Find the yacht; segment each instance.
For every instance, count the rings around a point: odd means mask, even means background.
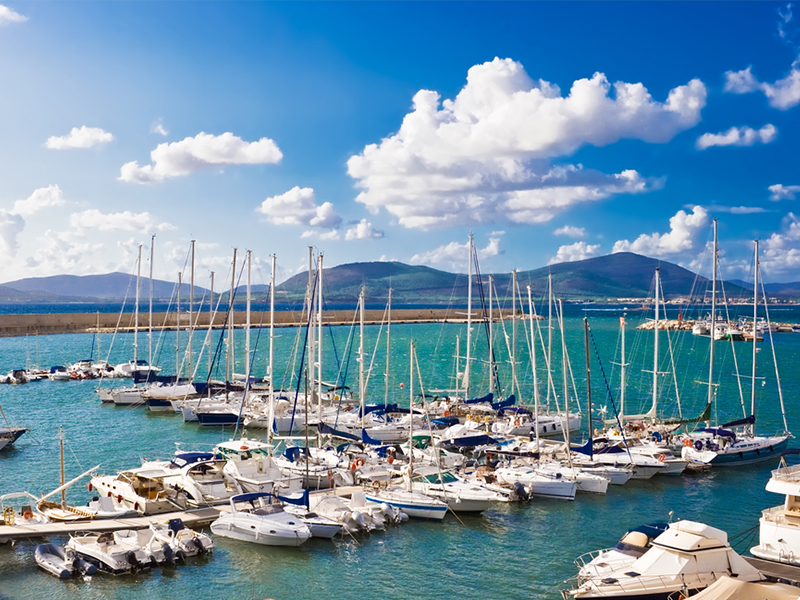
[[[766,487],[767,491],[784,495],[785,499],[783,504],[763,511],[760,520],[759,545],[751,548],[750,553],[761,559],[800,566],[800,464],[788,467],[783,457],[779,468],[773,471]]]
[[[237,495],[230,499],[230,512],[222,513],[218,519],[211,524],[211,529],[214,534],[235,539],[264,545],[283,546],[298,546],[306,542],[312,535],[307,525],[298,517],[284,511],[282,504],[274,498],[271,493],[262,492]]]

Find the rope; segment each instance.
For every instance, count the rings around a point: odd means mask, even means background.
[[[592,345],[603,379],[607,391],[608,397],[611,402],[617,424],[620,430],[626,449],[628,449],[628,444],[624,434],[624,431],[621,423],[619,419],[619,415],[615,405],[613,394],[606,376],[603,364],[600,358],[596,343],[590,326],[588,327],[589,335]],[[591,440],[592,435],[591,430],[589,434]],[[591,412],[592,408],[590,405],[589,409]]]

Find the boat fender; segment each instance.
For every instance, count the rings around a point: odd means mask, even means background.
[[[664,463],[664,456],[663,454],[659,454],[658,457],[658,462],[662,463],[663,461]]]
[[[88,485],[88,491],[91,492],[93,491],[93,487],[91,483],[91,481]]]
[[[139,506],[138,502],[135,502],[133,508],[135,508],[133,509],[137,511],[139,510]]]
[[[354,471],[356,470],[356,466],[357,466],[355,461],[350,464],[350,467],[353,472]]]
[[[34,518],[32,511],[28,510],[26,510],[23,514],[23,519],[28,520],[30,520]]]
[[[514,424],[515,426],[519,426],[520,424],[520,418],[519,420],[518,418],[514,420]]]
[[[3,522],[7,525],[13,525],[15,520],[15,515],[13,507],[9,506],[6,506],[3,511]]]
[[[699,452],[700,451],[702,451],[703,445],[702,441],[701,440],[697,440],[694,444],[695,449]]]
[[[122,502],[122,496],[118,494],[117,497],[117,502],[121,504]]]
[[[393,458],[395,457],[390,455],[387,460],[389,464],[393,464],[395,459]]]

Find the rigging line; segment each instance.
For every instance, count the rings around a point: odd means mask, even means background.
[[[588,329],[592,345],[603,379],[607,392],[609,400],[610,399],[615,416],[615,419],[619,428],[623,441],[630,458],[630,451],[626,437],[621,423],[619,418],[619,414],[616,407],[612,391],[606,376],[603,364],[600,358],[592,330],[590,325]],[[589,432],[590,439],[592,439],[592,431]],[[592,408],[590,405],[589,409],[591,412]]]
[[[771,327],[767,327],[770,339],[770,343],[775,370],[776,380],[780,403],[781,410],[784,426],[784,432],[788,434],[789,432],[785,408],[780,377],[776,355],[775,346]],[[770,323],[769,310],[766,301],[764,304],[766,321],[769,326]],[[766,295],[762,276],[761,281],[762,296],[766,299]],[[754,325],[753,335],[756,335],[755,323]]]
[[[242,399],[237,420],[234,431],[234,439],[237,437],[240,423],[242,422],[242,414],[247,398],[250,389],[252,377],[252,370],[255,362],[255,358],[263,326],[264,316],[268,302],[267,297],[264,300],[264,307],[261,312],[261,316],[258,327],[251,354],[245,376],[246,378]],[[272,397],[269,402],[273,402]]]
[[[373,351],[365,383],[365,395],[367,390],[373,369],[375,359],[382,334],[383,328],[387,317],[388,307],[388,303],[386,304],[383,315],[380,328],[378,334]]]
[[[313,310],[309,309],[308,320],[307,320],[302,353],[300,360],[300,372],[301,374],[304,366],[309,335],[314,315]],[[297,403],[299,396],[299,391],[303,378],[298,374],[293,407],[289,430],[291,433],[294,429],[294,421],[297,409]],[[315,272],[309,295],[309,307],[313,306],[316,295],[317,279],[319,275],[319,270]],[[306,395],[305,399],[306,407],[308,404],[308,396]]]
[[[487,345],[490,338],[489,328],[492,327],[486,316],[486,300],[478,258],[477,251],[473,250],[473,260],[475,268],[475,272],[477,279],[477,285],[480,297],[480,304],[483,315],[482,320],[484,325],[484,329],[487,339]],[[503,389],[499,375],[494,348],[490,346],[489,350],[490,358],[490,367],[493,371],[495,381],[498,389]],[[490,303],[491,301],[491,289],[490,291]]]
[[[740,397],[740,401],[744,418],[748,417],[745,402],[744,392],[739,374],[738,361],[735,350],[733,336],[728,336],[729,338],[734,367],[736,375],[736,379]],[[722,299],[725,309],[725,316],[727,324],[729,325],[730,319],[729,307],[722,277],[720,275],[720,283]],[[713,327],[712,328],[711,335],[715,335],[716,327],[716,318],[712,318]]]
[[[341,410],[341,406],[345,395],[345,387],[349,370],[349,366],[352,353],[355,328],[359,313],[358,308],[354,311],[353,318],[343,354],[343,360],[337,373],[336,386],[341,388],[337,409],[336,416],[334,420],[334,428],[338,427],[338,418]]]

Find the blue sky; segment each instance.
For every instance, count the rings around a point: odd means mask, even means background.
[[[277,254],[280,280],[304,268],[309,244],[324,253],[326,266],[358,261],[393,260],[464,272],[468,231],[474,232],[483,271],[507,272],[628,249],[708,273],[711,218],[719,218],[722,271],[726,277],[749,277],[753,239],[762,239],[762,268],[767,281],[800,281],[800,222],[798,218],[800,121],[799,9],[787,3],[425,2],[0,2],[0,101],[0,251],[4,266],[0,282],[31,276],[131,272],[140,242],[147,257],[151,234],[155,234],[155,276],[172,280],[184,269],[190,240],[197,240],[197,275],[201,285],[213,269],[222,278],[235,248],[252,251],[259,265],[255,279],[268,279],[270,254]]]

